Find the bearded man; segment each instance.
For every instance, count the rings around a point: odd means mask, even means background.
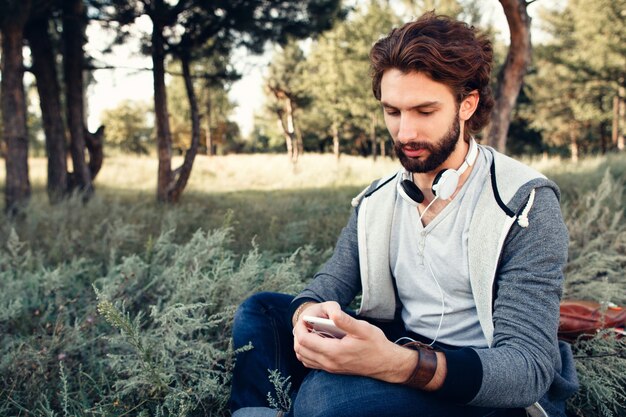
[[[374,183],[353,200],[353,213],[341,234],[333,254],[305,290],[296,297],[271,293],[256,294],[244,302],[236,314],[233,332],[235,348],[252,343],[253,349],[238,354],[233,380],[231,407],[234,416],[344,416],[565,416],[565,401],[578,388],[570,347],[557,340],[559,305],[569,240],[559,206],[559,190],[555,184],[536,171],[485,146],[478,145],[473,137],[485,126],[494,105],[489,85],[493,50],[488,39],[464,23],[430,13],[395,30],[374,45],[370,54],[374,96],[380,101],[402,170]],[[266,371],[276,369],[292,379],[291,410],[272,410],[267,403],[268,392],[274,392]],[[330,319],[345,336],[333,339],[310,324],[320,318]],[[353,314],[347,308],[360,294],[360,308]]]

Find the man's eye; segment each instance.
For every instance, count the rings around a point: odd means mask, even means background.
[[[391,116],[395,116],[399,115],[399,111],[395,110],[387,110],[385,111],[387,115]]]
[[[419,114],[426,116],[430,115],[434,113],[434,111],[420,111]]]

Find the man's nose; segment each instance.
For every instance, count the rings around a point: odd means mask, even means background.
[[[401,142],[407,142],[415,139],[417,135],[418,125],[416,118],[409,116],[411,115],[404,114],[400,116],[400,121],[398,133],[396,138]]]

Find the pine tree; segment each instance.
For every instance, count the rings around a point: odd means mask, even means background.
[[[569,146],[571,158],[576,159],[579,154],[598,150],[604,152],[611,148],[623,149],[624,119],[626,64],[626,23],[623,17],[626,9],[626,2],[622,0],[616,1],[603,0],[591,3],[578,0],[571,0],[563,10],[544,10],[542,20],[546,22],[546,31],[552,35],[550,42],[537,48],[534,70],[528,81],[531,104],[525,111],[533,113],[533,126],[544,132],[544,141],[554,146]],[[610,130],[612,139],[608,139]]]

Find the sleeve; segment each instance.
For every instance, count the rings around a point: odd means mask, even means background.
[[[567,261],[568,236],[555,191],[548,187],[537,188],[534,204],[528,215],[529,225],[524,229],[516,223],[511,229],[505,241],[495,280],[493,313],[494,327],[494,339],[491,349],[476,349],[482,365],[483,375],[480,390],[468,404],[479,406],[502,407],[526,407],[537,401],[548,389],[561,365],[557,339],[560,297],[562,293],[563,269]]]
[[[436,392],[440,397],[452,402],[459,404],[466,404],[475,397],[481,387],[483,374],[481,361],[475,349],[467,347],[459,349],[440,349],[446,354],[447,374],[443,386]]]
[[[357,210],[354,209],[347,224],[343,229],[339,237],[331,257],[315,275],[313,281],[291,302],[290,311],[292,316],[298,306],[307,301],[315,301],[319,302],[330,301],[337,301],[343,308],[347,307],[361,290],[357,230]]]

